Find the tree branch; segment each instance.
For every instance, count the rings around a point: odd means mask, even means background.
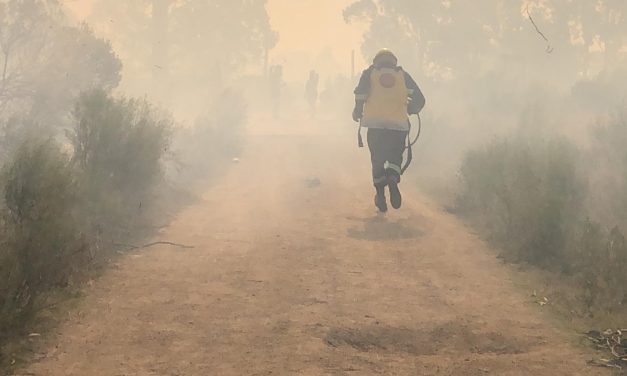
[[[157,245],[168,245],[180,248],[186,249],[190,249],[195,248],[194,246],[186,245],[183,244],[166,241],[155,241],[157,242],[153,242],[143,245],[139,246],[137,245],[117,243],[113,243],[114,246],[118,246],[125,247],[127,251],[147,248]]]
[[[529,4],[527,4],[526,11],[528,17],[530,21],[534,27],[537,33],[547,42],[547,46],[546,51],[548,54],[552,53],[554,49],[551,45],[549,40],[539,28],[532,17],[530,12],[529,9]]]

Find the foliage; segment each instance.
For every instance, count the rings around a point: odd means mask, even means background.
[[[216,74],[225,73],[243,68],[249,63],[256,63],[261,64],[266,49],[271,49],[276,43],[278,35],[270,29],[269,20],[265,6],[267,1],[259,1],[253,2],[244,0],[207,2],[202,0],[185,0],[177,7],[172,9],[171,18],[173,55],[178,57],[178,64],[200,63],[207,68],[200,74],[207,75],[210,79]]]
[[[596,175],[600,166],[595,163],[583,163],[582,158],[586,153],[560,138],[544,142],[532,141],[520,135],[513,139],[498,139],[484,147],[467,153],[460,171],[461,190],[458,199],[458,209],[468,218],[490,239],[499,245],[510,260],[527,262],[552,271],[568,274],[579,280],[582,293],[582,299],[591,314],[601,311],[605,313],[619,311],[627,301],[627,275],[623,272],[627,266],[627,243],[621,229],[606,221],[613,216],[599,217],[605,222],[597,222],[589,217],[600,207],[609,208],[614,213],[626,213],[624,192],[627,186],[622,163],[613,166],[612,175],[619,176],[614,190],[603,192],[587,185],[587,177]],[[602,154],[615,156],[616,151],[623,156],[625,152],[620,148],[624,135],[607,136],[616,130],[617,122],[599,131],[603,152],[594,157],[603,159]]]
[[[81,91],[95,87],[109,89],[117,86],[120,76],[121,63],[112,51],[109,43],[96,37],[86,24],[76,27],[69,26],[61,7],[57,0],[12,0],[0,3],[0,115],[6,118],[18,113],[34,115],[39,120],[62,119],[77,94]]]
[[[566,243],[574,224],[569,221],[581,214],[585,185],[584,181],[577,170],[577,158],[576,149],[564,140],[543,141],[501,140],[494,141],[483,149],[469,152],[462,165],[460,176],[463,188],[459,198],[460,207],[483,219],[483,225],[496,241],[503,244],[513,258],[547,267],[560,265]]]
[[[95,90],[82,94],[77,101],[73,114],[74,126],[68,135],[73,148],[73,160],[76,164],[84,193],[85,205],[99,220],[98,226],[104,226],[110,230],[126,226],[136,209],[147,203],[163,175],[163,158],[169,147],[172,120],[167,116],[160,114],[144,100],[120,98],[116,100],[102,90]]]
[[[144,100],[111,98],[103,89],[83,93],[77,101],[74,114],[75,126],[69,134],[72,154],[64,153],[68,145],[60,145],[51,138],[45,139],[33,132],[20,134],[21,146],[8,151],[8,161],[0,176],[2,199],[0,205],[0,335],[34,311],[37,299],[51,289],[66,286],[78,271],[87,269],[102,241],[122,241],[136,229],[133,222],[144,214],[138,207],[150,205],[162,177],[164,156],[169,148],[171,120],[154,109]],[[37,123],[31,122],[26,128],[39,129]]]
[[[493,0],[490,4],[473,2],[428,0],[418,2],[410,0],[356,0],[344,10],[345,19],[349,22],[361,21],[370,24],[361,50],[368,59],[372,57],[376,50],[384,46],[395,49],[407,65],[419,68],[436,81],[454,79],[466,80],[475,78],[487,71],[501,68],[506,62],[510,73],[526,74],[530,71],[544,79],[553,80],[559,76],[564,76],[573,83],[582,71],[587,73],[598,68],[592,56],[597,52],[603,51],[603,63],[601,69],[606,68],[610,63],[624,61],[623,46],[624,29],[621,29],[621,19],[627,12],[627,5],[621,1],[583,2],[576,5],[564,0],[524,1]],[[545,58],[550,58],[550,63],[560,67],[559,75],[553,70],[542,69]],[[535,30],[526,10],[550,41],[546,43]]]
[[[623,234],[618,227],[607,230],[597,223],[586,219],[579,227],[570,245],[572,253],[570,260],[572,264],[572,268],[581,281],[584,302],[591,312],[602,312],[606,313],[621,312],[627,302],[627,276],[624,272],[627,267],[627,243]]]
[[[1,176],[3,184],[3,199],[2,220],[0,230],[5,236],[0,246],[0,306],[0,331],[17,316],[27,314],[32,307],[35,297],[44,291],[57,286],[64,286],[68,281],[69,271],[73,261],[84,248],[77,216],[76,217],[77,190],[75,178],[68,159],[52,141],[31,140],[24,143],[4,169]]]
[[[23,117],[17,116],[13,116],[5,120],[0,120],[0,165],[11,156],[15,155],[16,149],[29,139],[38,138],[52,138],[55,132],[51,128],[29,116]]]
[[[592,193],[589,199],[589,206],[593,215],[604,223],[616,224],[623,228],[627,228],[627,197],[624,192],[627,187],[627,151],[625,147],[627,143],[627,111],[620,111],[597,126],[594,130],[592,146],[588,158],[590,166],[590,176]]]
[[[142,95],[147,92],[159,100],[167,103],[186,115],[204,112],[208,99],[232,83],[232,79],[247,69],[255,68],[259,71],[263,68],[265,52],[276,44],[277,35],[271,28],[265,6],[267,1],[225,0],[215,1],[193,0],[173,1],[155,0],[141,0],[130,2],[114,2],[107,0],[97,0],[94,5],[94,11],[90,21],[98,31],[109,38],[125,61],[125,75],[133,80],[125,83],[130,91]]]

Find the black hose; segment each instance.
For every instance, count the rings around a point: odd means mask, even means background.
[[[409,126],[409,130],[407,136],[407,146],[404,148],[407,152],[407,156],[406,161],[404,165],[401,169],[401,175],[403,175],[410,165],[413,159],[413,153],[412,148],[418,141],[420,137],[421,133],[422,124],[420,115],[416,114],[418,118],[418,131],[413,141],[411,141],[410,136],[412,125],[408,117],[407,121]]]
[[[412,142],[410,142],[406,148],[414,146],[418,141],[421,135],[422,124],[420,115],[416,113],[416,115],[418,119],[418,131],[415,137]],[[408,118],[409,130],[408,137],[410,136],[412,125],[409,119]]]

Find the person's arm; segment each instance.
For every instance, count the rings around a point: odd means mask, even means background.
[[[353,112],[353,120],[357,122],[360,120],[363,114],[364,105],[367,99],[368,95],[370,91],[370,78],[372,67],[371,67],[363,71],[358,84],[354,91],[355,97],[355,106]]]
[[[406,72],[404,72],[405,76],[406,85],[408,90],[408,95],[410,99],[408,106],[408,112],[411,116],[411,114],[419,114],[424,107],[426,102],[425,98],[422,92],[412,77]]]

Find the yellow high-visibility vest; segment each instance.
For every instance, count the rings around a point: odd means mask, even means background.
[[[407,110],[409,91],[406,84],[404,71],[399,68],[376,68],[372,70],[370,78],[370,91],[365,102],[362,120],[362,126],[368,128],[390,129],[407,131],[409,130]]]

